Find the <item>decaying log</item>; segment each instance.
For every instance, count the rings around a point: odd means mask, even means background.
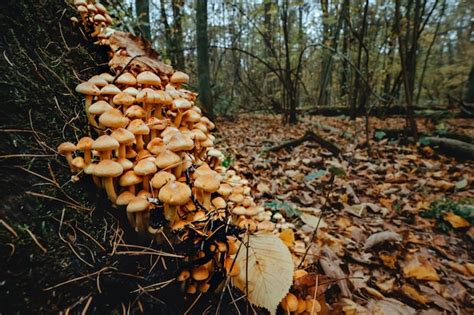
[[[453,139],[437,137],[426,137],[428,144],[432,147],[447,155],[453,156],[461,159],[468,160],[474,160],[474,145],[469,143]]]
[[[269,152],[276,152],[284,148],[290,149],[299,145],[307,141],[312,141],[317,143],[324,148],[328,150],[335,155],[339,155],[341,153],[341,149],[336,145],[324,139],[312,131],[307,131],[302,137],[292,140],[283,143],[272,147],[267,150]]]
[[[454,132],[439,132],[435,131],[431,133],[420,133],[420,137],[439,137],[453,139],[472,144],[474,144],[474,138],[467,135]],[[406,129],[376,129],[374,132],[374,140],[380,140],[375,137],[376,133],[380,132],[384,132],[384,137],[390,139],[397,139],[402,138],[406,136]]]

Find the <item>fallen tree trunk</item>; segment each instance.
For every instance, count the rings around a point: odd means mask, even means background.
[[[418,106],[414,107],[414,111],[415,117],[437,118],[437,117],[449,115],[462,116],[460,110],[454,110],[442,107],[422,107]],[[328,116],[328,117],[335,116],[339,116],[343,115],[348,116],[350,115],[350,109],[346,107],[316,107],[318,108],[313,108],[301,110],[301,114],[317,115]],[[402,106],[394,106],[392,107],[378,107],[372,109],[369,115],[373,117],[402,116],[406,115],[405,114],[405,108]],[[362,112],[357,114],[361,116]]]
[[[469,143],[453,139],[437,137],[427,137],[423,138],[428,142],[428,145],[434,148],[447,155],[456,157],[465,160],[474,160],[474,145]]]
[[[292,148],[297,146],[307,141],[312,141],[317,143],[335,155],[339,155],[341,153],[341,149],[336,145],[324,139],[320,136],[316,134],[312,131],[307,131],[302,137],[282,143],[282,144],[274,146],[268,149],[267,152],[276,152],[284,148],[292,149]]]
[[[467,135],[462,134],[453,132],[435,131],[432,133],[420,133],[420,137],[439,137],[453,139],[472,144],[474,144],[474,138]],[[402,138],[406,136],[406,129],[376,129],[374,132],[374,140],[381,140],[376,137],[376,133],[383,133],[383,138],[393,139],[397,139]]]

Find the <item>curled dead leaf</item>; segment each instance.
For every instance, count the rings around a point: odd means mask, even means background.
[[[390,231],[382,231],[384,232],[379,232],[371,235],[367,240],[364,246],[364,250],[365,250],[369,249],[378,244],[384,242],[398,242],[402,241],[402,237],[398,234],[394,232]]]

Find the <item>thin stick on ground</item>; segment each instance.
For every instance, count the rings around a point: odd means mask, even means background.
[[[12,234],[16,237],[14,238],[18,238],[18,235],[16,231],[8,224],[2,219],[0,219],[0,223]]]
[[[42,245],[34,234],[27,228],[25,228],[25,230],[30,236],[36,245],[45,253],[47,253],[47,249]]]

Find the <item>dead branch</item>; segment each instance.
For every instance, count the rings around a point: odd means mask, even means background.
[[[317,143],[322,147],[330,151],[335,155],[339,155],[341,153],[341,149],[336,145],[324,139],[312,131],[308,130],[302,137],[292,140],[283,143],[269,148],[266,152],[276,152],[284,148],[292,149],[292,148],[300,145],[307,141],[311,141]]]

